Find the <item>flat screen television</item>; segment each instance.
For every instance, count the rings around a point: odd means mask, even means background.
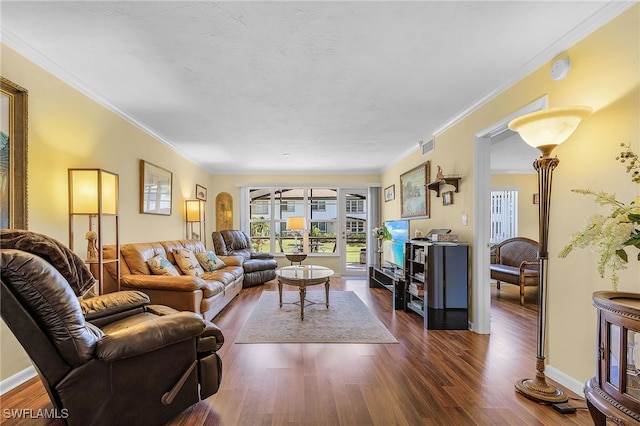
[[[404,269],[405,243],[409,241],[409,220],[390,220],[384,222],[384,237],[382,245],[383,253],[383,266],[389,266],[395,269]]]

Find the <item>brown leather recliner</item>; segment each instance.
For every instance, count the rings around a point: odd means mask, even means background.
[[[81,297],[96,283],[83,261],[60,243],[43,235],[25,231],[3,230],[0,234],[0,252],[1,316],[32,360],[56,410],[56,415],[71,425],[161,425],[193,404],[217,392],[221,378],[221,360],[216,352],[224,342],[223,334],[217,326],[190,312],[179,312],[166,306],[150,305],[147,295],[136,291],[126,291],[86,298]]]
[[[278,265],[272,254],[264,252],[255,252],[250,238],[245,232],[238,230],[224,230],[222,231],[213,231],[212,236],[215,251],[218,256],[242,256],[243,260],[244,277],[243,288],[261,285],[268,281],[275,279],[276,275],[275,271]]]

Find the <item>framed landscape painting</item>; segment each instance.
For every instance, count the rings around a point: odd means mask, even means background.
[[[429,178],[430,166],[429,161],[406,172],[400,176],[401,218],[428,218],[430,211],[428,192],[426,186]]]

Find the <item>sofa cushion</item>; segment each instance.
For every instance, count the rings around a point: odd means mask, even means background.
[[[179,276],[180,274],[176,267],[172,264],[163,256],[159,254],[146,261],[152,273],[156,275]]]
[[[167,258],[172,264],[178,264],[173,256],[174,252],[179,249],[186,249],[190,250],[194,253],[197,253],[206,251],[203,242],[199,240],[171,240],[169,241],[162,241],[158,243],[162,245],[167,254]]]
[[[230,271],[228,267],[223,270],[219,270],[210,272],[206,272],[201,278],[207,281],[216,281],[220,282],[225,286],[226,286],[234,282],[238,277],[237,272],[235,275],[232,270]],[[242,274],[242,269],[240,268],[240,274]]]
[[[225,231],[215,232],[212,235],[216,254],[224,256],[229,255],[234,255],[243,257],[245,259],[250,259],[253,249],[250,237],[242,231],[236,230],[223,230]]]
[[[200,276],[204,274],[204,270],[203,270],[193,252],[188,249],[183,248],[172,251],[177,264],[180,269],[185,275]]]
[[[205,285],[201,289],[203,293],[203,298],[208,298],[224,292],[225,290],[225,285],[218,281],[205,279]]]
[[[227,265],[220,259],[211,251],[207,251],[202,253],[196,253],[195,255],[198,261],[205,272],[212,272],[226,267]]]
[[[151,271],[146,261],[159,254],[160,254],[171,262],[171,260],[164,248],[161,244],[157,242],[152,243],[134,243],[122,245],[120,249],[121,256],[126,263],[131,274],[138,275],[151,275]]]

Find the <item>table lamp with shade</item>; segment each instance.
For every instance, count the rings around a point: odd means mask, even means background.
[[[559,163],[559,159],[551,156],[552,150],[571,136],[582,120],[591,114],[592,108],[583,106],[575,106],[563,108],[552,108],[527,114],[514,119],[508,125],[511,130],[518,132],[524,141],[531,146],[540,150],[541,156],[532,163],[538,175],[539,213],[539,239],[538,256],[540,272],[539,277],[538,300],[539,305],[538,314],[538,322],[536,368],[536,374],[534,379],[521,379],[516,381],[515,386],[516,390],[532,400],[544,403],[556,403],[565,402],[569,399],[561,390],[547,384],[544,372],[545,364],[546,306],[546,292],[548,269],[548,237],[551,195],[552,173]]]
[[[301,236],[307,227],[306,217],[292,216],[294,217],[288,217],[286,222],[286,226],[288,230],[292,231],[294,235],[294,252],[298,252],[300,247],[298,243],[298,232]]]

